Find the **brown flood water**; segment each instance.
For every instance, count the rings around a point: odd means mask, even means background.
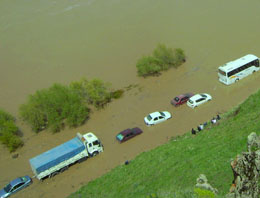
[[[33,176],[27,160],[74,137],[77,131],[84,133],[92,130],[101,140],[105,147],[105,152],[80,164],[76,164],[63,173],[41,183],[34,178],[34,184],[13,196],[24,198],[30,197],[53,198],[65,197],[78,189],[83,184],[102,175],[127,160],[132,159],[140,153],[151,149],[168,141],[171,137],[185,133],[202,122],[210,119],[218,113],[224,112],[237,105],[254,92],[259,89],[260,73],[255,74],[231,86],[226,86],[218,82],[217,75],[217,66],[250,53],[260,56],[260,28],[259,24],[260,18],[259,8],[260,4],[258,0],[246,1],[242,0],[218,1],[158,0],[91,0],[51,1],[13,0],[15,1],[1,0],[0,5],[0,107],[17,116],[19,105],[25,102],[28,95],[33,94],[36,90],[48,87],[57,82],[66,84],[84,77],[91,79],[96,77],[112,83],[114,88],[121,88],[131,84],[138,84],[138,87],[131,89],[121,99],[114,101],[104,109],[93,113],[90,120],[84,125],[76,129],[66,129],[60,133],[52,134],[46,131],[37,135],[32,132],[29,127],[18,119],[19,126],[23,132],[24,147],[18,150],[19,155],[18,159],[13,159],[6,149],[0,145],[0,183],[1,187],[13,178],[27,174]],[[177,70],[171,69],[160,76],[143,79],[136,76],[135,63],[140,56],[151,53],[158,43],[164,43],[171,47],[181,47],[187,54],[187,62]],[[169,102],[175,96],[184,92],[207,92],[213,96],[213,100],[193,110],[184,105],[179,108],[172,107]],[[172,113],[173,119],[153,127],[146,127],[142,119],[149,113],[158,110],[166,110]],[[115,135],[121,130],[136,126],[141,127],[145,133],[123,144],[118,144],[115,139]]]

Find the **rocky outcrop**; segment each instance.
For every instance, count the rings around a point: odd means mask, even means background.
[[[211,191],[214,193],[217,193],[218,192],[216,188],[214,188],[209,184],[207,179],[205,175],[204,174],[200,174],[198,178],[197,179],[197,185],[196,183],[195,187]]]
[[[257,136],[256,133],[251,133],[248,137],[247,146],[248,152],[244,152],[240,155],[236,155],[238,156],[231,162],[231,166],[234,176],[234,177],[231,188],[230,187],[230,192],[227,196],[227,197],[232,198],[260,198],[260,142],[260,137]]]

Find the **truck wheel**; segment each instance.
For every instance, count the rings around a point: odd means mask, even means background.
[[[80,159],[79,158],[78,163],[84,162],[83,161],[87,160],[87,157],[84,157]]]
[[[93,152],[91,156],[93,157],[94,156],[98,155],[98,152],[96,151],[94,152]]]
[[[63,172],[68,169],[68,166],[66,166],[62,168],[59,172]]]
[[[49,178],[53,177],[58,174],[60,173],[56,171],[57,172],[53,172],[53,173],[49,175]]]

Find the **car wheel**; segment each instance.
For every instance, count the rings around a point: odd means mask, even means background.
[[[251,73],[254,74],[256,71],[255,70]]]
[[[236,82],[240,81],[239,80],[238,77],[235,81]]]
[[[93,154],[92,152],[92,156],[91,154],[92,157],[98,155],[98,152],[96,150]]]

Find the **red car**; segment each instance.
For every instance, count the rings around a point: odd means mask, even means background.
[[[127,129],[123,131],[118,134],[117,133],[116,139],[121,143],[126,141],[136,136],[137,135],[141,134],[143,132],[140,128],[136,127],[137,128]]]
[[[191,96],[192,97],[194,94],[192,93],[185,93],[187,94],[182,94],[178,96],[177,96],[173,99],[171,100],[171,104],[175,106],[178,106],[182,104],[187,102]]]

